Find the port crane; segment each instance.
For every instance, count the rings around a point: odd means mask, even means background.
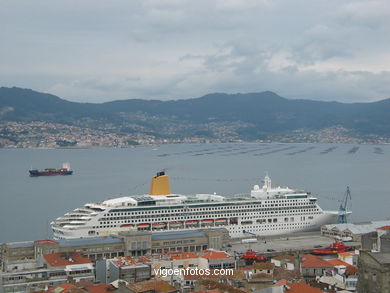
[[[347,188],[347,189],[342,202],[340,205],[339,209],[339,213],[338,222],[341,223],[347,223],[347,207],[348,199],[352,200],[351,195],[350,189],[348,185]]]

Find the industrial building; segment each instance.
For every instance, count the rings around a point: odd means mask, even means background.
[[[390,226],[390,220],[385,221],[376,221],[357,223],[351,223],[333,224],[325,225],[321,227],[321,234],[325,236],[336,238],[341,240],[346,239],[351,240],[357,242],[361,242],[361,236],[368,233],[375,232],[379,228],[385,226]]]

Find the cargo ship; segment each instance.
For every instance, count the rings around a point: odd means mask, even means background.
[[[30,177],[46,176],[65,175],[71,175],[74,173],[73,172],[70,168],[70,164],[68,163],[63,163],[62,168],[58,169],[52,168],[47,168],[43,170],[31,169],[29,172]]]

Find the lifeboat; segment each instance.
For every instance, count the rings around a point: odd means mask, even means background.
[[[191,226],[198,225],[198,221],[196,220],[189,220],[185,222],[187,226]]]
[[[215,222],[217,224],[226,224],[227,222],[227,218],[218,218],[220,219],[216,219]]]
[[[143,223],[141,224],[137,224],[137,227],[140,228],[149,228],[150,226],[151,225],[147,223]]]
[[[122,228],[128,227],[132,227],[135,225],[129,224],[123,224],[119,226]]]
[[[201,222],[202,226],[206,226],[211,225],[213,224],[214,220],[210,219],[205,219],[201,220]]]
[[[175,222],[170,222],[169,225],[172,229],[173,228],[181,227],[183,223],[178,221],[173,221]]]
[[[161,222],[159,223],[153,223],[152,226],[153,228],[158,229],[164,228],[166,227],[166,223]]]

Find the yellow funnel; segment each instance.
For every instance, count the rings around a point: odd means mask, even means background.
[[[152,178],[149,195],[166,195],[171,194],[170,188],[169,177],[164,173],[166,172],[158,172],[157,175]]]

